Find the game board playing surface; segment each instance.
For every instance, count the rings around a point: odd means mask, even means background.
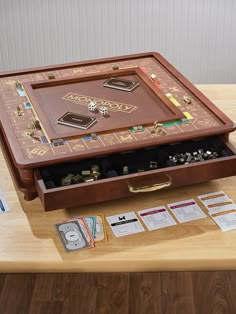
[[[17,163],[24,164],[40,163],[49,160],[57,160],[62,157],[89,156],[90,152],[96,153],[111,152],[115,150],[125,150],[130,144],[141,147],[149,144],[167,143],[169,138],[173,140],[173,135],[182,138],[194,131],[202,132],[219,128],[225,125],[218,116],[207,107],[160,62],[150,54],[142,57],[133,57],[112,61],[100,62],[90,65],[78,65],[61,68],[33,70],[29,73],[18,75],[0,76],[0,90],[1,122],[9,120],[9,125],[4,129],[5,133],[9,131],[11,135],[8,140],[12,151],[17,150],[19,154],[14,154]],[[153,85],[154,89],[169,101],[174,108],[179,110],[183,118],[171,121],[171,117],[165,121],[167,110],[160,99],[156,98],[139,77],[132,75],[125,77],[130,80],[138,81],[140,85],[131,92],[119,91],[101,86],[106,79],[101,78],[94,80],[70,84],[66,83],[53,87],[53,80],[61,79],[65,81],[70,78],[79,78],[88,75],[95,75],[111,71],[114,63],[118,66],[119,70],[138,67]],[[88,129],[82,130],[57,124],[57,120],[64,114],[69,111],[96,117],[98,122]],[[24,83],[32,83],[50,81],[50,86],[34,88],[34,95],[37,99],[37,106],[26,94]],[[106,104],[110,113],[106,116],[88,111],[88,104],[91,100],[99,106]],[[162,132],[153,132],[155,120],[161,123]],[[22,89],[17,89],[16,82],[22,83]],[[41,127],[35,127],[34,123],[37,119]],[[139,106],[141,97],[143,105]],[[54,133],[49,132],[50,127]]]

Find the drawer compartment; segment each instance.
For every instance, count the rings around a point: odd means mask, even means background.
[[[236,152],[233,146],[229,143],[224,141],[224,137],[210,137],[212,138],[202,139],[162,146],[152,147],[133,151],[107,155],[71,163],[60,164],[48,167],[39,168],[35,172],[35,179],[37,192],[46,210],[89,204],[129,196],[137,192],[144,192],[167,188],[182,186],[211,180],[236,174]],[[96,165],[98,176],[94,176],[94,172],[90,169],[94,169],[94,165]]]

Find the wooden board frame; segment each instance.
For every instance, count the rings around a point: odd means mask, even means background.
[[[160,123],[175,121],[185,118],[184,114],[175,106],[173,104],[153,83],[143,72],[138,66],[134,68],[124,69],[118,70],[108,71],[101,73],[82,76],[48,80],[36,82],[29,82],[23,83],[24,89],[33,107],[36,114],[41,122],[45,132],[47,134],[49,141],[57,139],[62,138],[62,136],[56,132],[52,125],[52,122],[49,117],[49,112],[43,109],[43,106],[34,91],[35,90],[43,88],[59,86],[92,81],[100,79],[107,79],[113,77],[122,77],[130,75],[136,75],[141,81],[169,111],[170,115],[163,119],[157,121]],[[82,130],[76,129],[66,128],[64,134],[63,139],[67,139],[68,137],[85,135],[90,134],[94,130]],[[127,123],[129,124],[122,124],[122,120],[121,122],[120,129],[134,127],[134,118]],[[143,125],[143,116],[141,116],[139,121],[135,125]],[[152,119],[144,125],[153,125],[154,119],[152,116]],[[112,131],[112,128],[108,129],[110,128],[101,131]],[[117,131],[120,128],[116,128]]]

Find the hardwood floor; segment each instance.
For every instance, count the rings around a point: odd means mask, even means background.
[[[106,273],[58,274],[0,274],[0,314],[59,314],[63,313],[78,314],[172,314],[236,314],[236,300],[235,296],[236,286],[236,271],[221,271],[217,272],[169,272],[147,273]]]

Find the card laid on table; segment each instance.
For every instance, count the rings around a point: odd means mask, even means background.
[[[137,212],[149,230],[154,230],[175,225],[176,223],[172,216],[171,215],[164,206],[159,206],[161,207],[156,207],[142,210]]]
[[[195,199],[188,199],[190,200],[186,200],[169,204],[168,205],[171,211],[180,223],[199,219],[207,217],[198,205],[194,200]]]
[[[124,213],[117,215],[106,217],[107,220],[115,236],[118,237],[138,233],[144,231],[145,231],[139,220],[134,212],[127,212],[129,213]]]
[[[227,231],[234,230],[236,229],[236,210],[229,210],[225,211],[216,213],[209,213],[212,218],[223,231]]]
[[[75,221],[70,221],[58,224],[55,225],[62,242],[66,251],[71,251],[78,250],[86,248],[90,248],[90,245],[86,238],[86,237],[83,232],[78,221],[74,220]]]
[[[215,192],[202,195],[198,196],[199,199],[207,209],[208,209],[209,213],[215,213],[223,211],[231,210],[236,209],[236,205],[233,200],[228,197],[223,191],[218,191],[220,192]]]

